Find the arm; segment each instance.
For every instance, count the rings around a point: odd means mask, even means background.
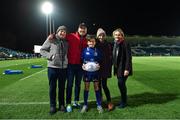
[[[43,44],[40,50],[40,54],[44,57],[45,57],[49,60],[52,60],[53,58],[53,53],[50,52],[50,50],[51,44],[49,39],[47,39]]]
[[[130,45],[127,43],[125,43],[125,50],[126,56],[125,67],[124,76],[128,76],[132,65],[132,58]]]

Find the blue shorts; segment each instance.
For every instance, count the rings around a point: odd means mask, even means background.
[[[98,72],[84,72],[84,74],[83,78],[84,82],[98,82],[99,80],[99,76]]]

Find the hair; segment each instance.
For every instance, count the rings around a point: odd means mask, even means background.
[[[91,41],[89,40],[94,39],[96,42],[96,38],[95,35],[87,35],[86,37],[87,41]]]
[[[124,38],[124,33],[122,29],[120,28],[118,28],[114,30],[112,34],[114,37],[115,32],[117,32],[121,33],[121,34]]]

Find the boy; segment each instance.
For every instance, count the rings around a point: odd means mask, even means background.
[[[98,112],[100,113],[104,112],[103,111],[101,104],[101,97],[99,87],[99,83],[98,79],[99,73],[98,74],[99,68],[100,68],[99,63],[101,59],[101,55],[98,49],[95,48],[96,41],[94,36],[88,36],[87,39],[87,43],[88,47],[83,50],[82,57],[83,62],[82,69],[84,70],[84,74],[83,78],[85,83],[84,96],[84,104],[81,110],[81,113],[87,112],[88,108],[88,103],[87,103],[89,91],[90,86],[90,82],[93,82],[94,84],[94,88],[96,96],[97,108]]]

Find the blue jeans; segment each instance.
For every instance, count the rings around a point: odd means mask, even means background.
[[[121,102],[123,103],[127,103],[127,92],[126,81],[128,77],[119,77],[118,80],[118,85],[121,95]]]
[[[68,67],[68,74],[67,81],[66,96],[66,104],[71,104],[72,93],[72,89],[74,81],[75,78],[75,87],[74,94],[75,96],[74,101],[79,101],[80,90],[82,75],[83,74],[82,69],[82,65],[80,64],[69,64]]]
[[[53,68],[48,67],[48,71],[49,87],[49,91],[50,103],[50,107],[56,107],[56,92],[57,80],[58,82],[58,98],[59,106],[63,105],[64,106],[65,104],[64,99],[65,83],[67,76],[67,69]]]

